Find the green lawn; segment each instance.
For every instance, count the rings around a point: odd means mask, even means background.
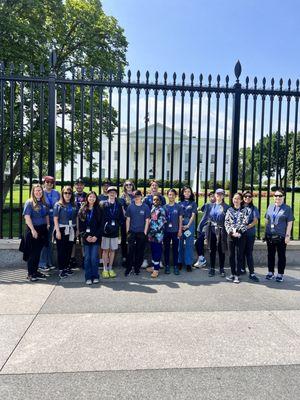
[[[20,189],[19,185],[14,185],[13,192],[13,205],[14,209],[13,214],[13,228],[12,232],[14,237],[18,237],[19,231],[19,212],[15,210],[19,208],[20,196]],[[295,239],[299,239],[300,198],[300,193],[295,193],[295,197],[294,212],[295,220],[294,224],[293,235]],[[3,216],[3,237],[9,237],[9,213],[4,211]],[[264,216],[267,206],[267,198],[262,196],[261,207],[261,216]],[[23,189],[23,204],[29,196],[29,186],[24,184]],[[291,200],[292,196],[291,193],[287,193],[286,198],[286,203],[291,206]],[[10,196],[7,196],[5,203],[5,211],[8,211],[9,206],[10,202]],[[263,236],[264,228],[264,218],[262,218],[261,221],[260,232]],[[198,205],[201,206],[204,204],[204,197],[200,196],[198,200]],[[258,199],[257,197],[253,199],[255,204],[258,208]],[[57,187],[57,190],[60,190],[60,187]],[[198,221],[201,215],[199,213]],[[273,201],[271,198],[271,202]]]

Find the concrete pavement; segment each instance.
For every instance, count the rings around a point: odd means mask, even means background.
[[[245,275],[239,285],[235,285],[218,276],[207,278],[207,270],[197,270],[178,276],[161,274],[157,280],[152,280],[145,271],[138,277],[123,278],[123,269],[117,269],[119,276],[114,280],[101,280],[100,284],[86,287],[81,270],[64,281],[59,281],[54,273],[46,282],[28,283],[25,278],[26,272],[23,264],[0,268],[0,398],[11,399],[235,399],[299,399],[300,393],[300,268],[294,267],[286,270],[286,280],[282,283],[264,281],[265,268],[256,268],[261,280],[258,284],[250,282]]]

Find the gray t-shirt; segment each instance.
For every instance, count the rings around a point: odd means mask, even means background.
[[[67,225],[69,224],[69,220],[72,220],[72,225],[76,225],[76,219],[78,211],[77,207],[75,205],[73,206],[69,203],[64,206],[58,203],[56,203],[54,207],[53,216],[54,217],[58,217],[58,223],[63,225]]]
[[[286,229],[288,222],[294,221],[294,218],[291,207],[283,203],[280,207],[276,207],[275,204],[270,204],[264,217],[268,220],[266,227],[266,231],[267,235],[274,234],[284,237],[286,233]]]
[[[125,215],[130,218],[130,224],[129,231],[132,232],[136,233],[140,232],[144,232],[145,226],[145,222],[147,218],[150,218],[150,210],[148,206],[144,203],[138,206],[134,203],[131,203],[128,207]]]

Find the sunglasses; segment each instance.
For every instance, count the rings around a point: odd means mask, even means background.
[[[132,184],[130,183],[126,183],[125,186],[132,186]]]
[[[244,198],[252,198],[252,196],[250,195],[245,195]]]
[[[65,192],[62,194],[68,195],[72,195],[72,192]]]
[[[274,197],[278,198],[282,198],[284,196],[281,194],[279,195],[274,195]]]
[[[50,184],[54,184],[54,182],[52,181],[45,181],[45,183]]]

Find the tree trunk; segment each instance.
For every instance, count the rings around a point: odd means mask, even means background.
[[[20,171],[20,165],[21,155],[19,155],[13,167],[12,174],[8,176],[7,177],[4,181],[3,188],[3,205],[5,202],[5,200],[9,192],[10,186],[10,184],[11,178],[13,183],[15,179],[18,175]]]

